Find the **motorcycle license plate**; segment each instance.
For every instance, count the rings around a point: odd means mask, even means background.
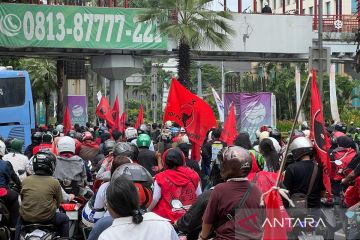
[[[78,212],[76,211],[67,211],[66,214],[69,218],[69,220],[78,220]]]

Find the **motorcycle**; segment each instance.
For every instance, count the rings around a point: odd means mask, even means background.
[[[56,227],[52,224],[25,224],[21,226],[20,239],[21,240],[48,240],[59,239],[59,237],[56,232]]]
[[[76,197],[76,198],[68,203],[64,203],[60,204],[60,211],[65,213],[69,218],[69,237],[71,238],[75,238],[77,239],[82,236],[82,233],[80,225],[81,219],[82,209],[85,204],[86,200],[85,199],[80,197]]]

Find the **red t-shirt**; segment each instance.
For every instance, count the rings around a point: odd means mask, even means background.
[[[259,188],[255,185],[253,185],[252,189],[242,207],[242,209],[237,209],[236,214],[235,221],[233,220],[228,221],[220,226],[216,226],[224,219],[226,219],[226,215],[230,213],[234,206],[238,205],[249,186],[249,181],[241,181],[235,182],[231,181],[216,185],[211,194],[207,207],[203,216],[203,223],[208,224],[212,224],[215,228],[216,236],[214,239],[230,240],[237,239],[261,239],[262,235],[262,228],[263,218],[256,218],[256,224],[254,224],[253,219],[250,218],[244,222],[245,228],[238,224],[239,220],[244,219],[251,216],[258,211],[263,213],[263,209],[260,205],[260,199],[262,194]],[[235,233],[235,222],[236,224],[236,236]],[[246,227],[250,225],[250,229]]]

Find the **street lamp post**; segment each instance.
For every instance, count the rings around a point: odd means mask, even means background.
[[[234,73],[234,71],[229,71],[225,72],[224,63],[222,60],[222,67],[221,71],[222,75],[222,80],[221,84],[222,98],[223,104],[225,103],[224,101],[225,85],[225,80],[226,74],[230,73]]]

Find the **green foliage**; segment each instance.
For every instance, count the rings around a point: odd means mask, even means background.
[[[360,126],[360,119],[359,110],[355,109],[343,108],[340,114],[340,118],[342,122],[346,123],[348,126],[350,122],[354,122],[355,126]]]
[[[287,132],[291,131],[291,126],[292,128],[293,121],[289,120],[281,120],[277,121],[277,126],[276,126],[279,131],[282,132]]]

